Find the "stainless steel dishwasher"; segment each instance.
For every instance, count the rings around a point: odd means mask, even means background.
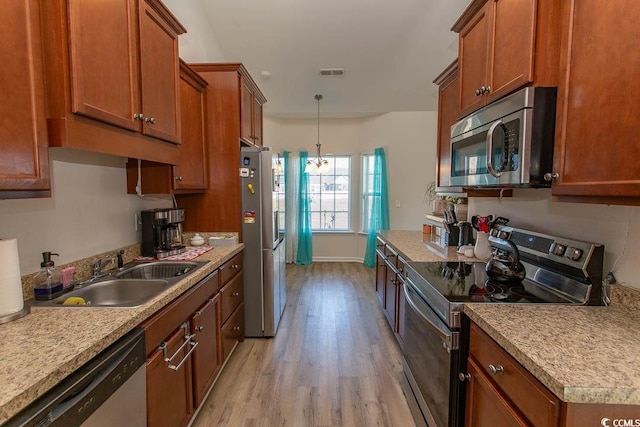
[[[84,365],[6,423],[7,426],[64,426],[119,427],[146,426],[146,382],[144,329],[134,329]]]

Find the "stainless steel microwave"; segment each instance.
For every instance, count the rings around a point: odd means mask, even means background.
[[[550,187],[550,181],[546,181],[544,176],[552,170],[557,90],[553,87],[529,87],[514,93],[491,104],[467,116],[451,127],[451,186],[508,188],[517,187]]]

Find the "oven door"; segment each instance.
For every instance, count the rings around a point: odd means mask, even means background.
[[[463,417],[460,413],[462,406],[460,384],[457,378],[460,363],[459,332],[450,330],[446,325],[413,289],[409,281],[402,286],[406,302],[405,319],[405,336],[403,353],[405,377],[410,387],[408,397],[410,407],[416,403],[422,414],[413,413],[417,425],[425,425],[420,418],[424,418],[430,427],[449,427],[461,425]]]
[[[523,109],[500,119],[488,123],[452,138],[451,147],[451,185],[474,186],[525,185],[529,183],[529,165],[530,157],[528,151],[530,143],[528,133],[531,129],[532,109]]]

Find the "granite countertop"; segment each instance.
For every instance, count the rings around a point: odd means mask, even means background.
[[[612,305],[608,307],[508,304],[465,304],[464,312],[531,373],[563,401],[571,403],[591,403],[640,405],[640,308],[640,291],[625,286],[613,286]],[[457,254],[453,246],[445,253],[438,253],[422,241],[422,231],[383,231],[380,236],[410,261],[479,261]]]
[[[422,231],[393,230],[383,231],[378,233],[383,239],[402,254],[408,261],[422,261],[426,262],[437,261],[452,261],[475,262],[480,261],[474,257],[467,257],[457,253],[457,247],[454,246],[448,247],[443,250],[437,248],[433,245],[429,245],[423,241]]]
[[[240,252],[245,245],[217,246],[194,260],[199,261],[210,261],[207,265],[188,276],[141,307],[133,308],[46,308],[32,307],[30,315],[0,326],[0,415],[0,423],[3,423],[103,350],[209,274],[234,255]]]

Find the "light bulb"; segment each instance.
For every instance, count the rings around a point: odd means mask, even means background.
[[[330,166],[327,160],[323,160],[321,164],[318,167],[318,171],[321,173],[325,173],[329,171],[330,170]]]
[[[304,171],[305,173],[309,173],[313,171],[314,163],[310,160],[308,160],[306,164],[305,170]]]

